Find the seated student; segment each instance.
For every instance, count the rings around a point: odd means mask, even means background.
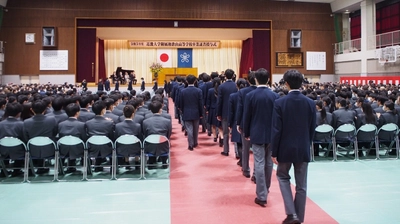
[[[378,114],[380,113],[377,113],[378,119],[378,128],[380,128],[384,125],[386,124],[393,123],[399,126],[399,119],[397,113],[397,112],[395,109],[394,103],[391,101],[386,101],[383,107],[384,113]],[[380,139],[385,139],[389,140],[390,138],[391,133],[388,133],[384,135],[380,135]],[[396,155],[396,150],[392,150],[389,154],[392,155]]]
[[[85,122],[93,118],[95,115],[94,113],[90,111],[89,106],[90,108],[93,101],[93,99],[92,95],[85,95],[87,96],[83,96],[79,102],[80,106],[80,113],[78,119],[79,121],[84,122]]]
[[[150,102],[150,103],[154,101],[160,101],[158,102],[162,103],[163,107],[162,106],[162,111],[161,115],[166,118],[170,120],[172,123],[171,115],[167,113],[164,109],[165,108],[164,106],[164,102],[162,97],[158,94],[157,94],[155,95],[154,95]],[[153,116],[155,114],[151,113],[147,113],[147,115],[146,113],[144,119],[146,119]]]
[[[0,139],[7,137],[12,137],[20,139],[21,141],[25,141],[24,137],[23,126],[24,126],[23,121],[19,121],[19,117],[22,111],[23,107],[21,104],[15,102],[13,103],[8,103],[5,109],[5,113],[3,114],[7,117],[2,121],[0,123]],[[12,159],[16,159],[24,157],[25,153],[24,150],[15,150],[11,149],[1,149],[1,155],[7,157],[9,156]],[[14,167],[24,167],[24,160],[15,160]],[[24,173],[19,169],[14,169],[12,176],[18,176]]]
[[[85,123],[78,120],[80,112],[80,107],[74,103],[69,103],[65,109],[68,119],[58,124],[58,133],[60,138],[69,135],[74,136],[80,138],[85,143],[87,139]],[[76,157],[81,156],[82,150],[75,146],[67,148],[67,152],[60,152],[64,155],[69,155],[69,166],[76,166],[75,165]],[[75,172],[77,168],[69,167],[67,172]]]
[[[46,116],[52,116],[56,119],[57,123],[59,123],[66,120],[68,117],[66,113],[62,110],[65,103],[64,97],[58,96],[60,97],[56,97],[52,102],[52,106],[53,110],[52,112],[46,114]]]
[[[106,114],[105,112],[104,117],[111,118],[115,125],[116,124],[119,122],[118,118],[119,118],[118,116],[112,113],[112,112],[114,109],[115,102],[114,101],[112,98],[108,98],[104,100],[104,101],[106,105]]]
[[[141,126],[140,124],[133,121],[133,119],[135,115],[135,108],[131,105],[126,105],[123,110],[124,116],[125,117],[124,121],[121,122],[115,125],[115,139],[116,139],[121,136],[126,134],[130,135],[134,135],[142,141],[143,139]],[[140,157],[135,157],[135,165],[138,166],[140,165],[139,158]],[[129,166],[129,157],[125,157],[125,164]],[[129,168],[128,166],[127,169]]]
[[[152,134],[157,134],[165,136],[166,136],[169,140],[172,132],[172,126],[171,121],[161,116],[162,110],[162,103],[161,103],[157,100],[150,103],[149,107],[154,116],[144,120],[143,123],[143,132],[144,138]],[[159,147],[150,151],[157,156],[166,152],[168,152],[168,146],[164,146],[166,147]],[[169,168],[166,164],[168,157],[162,157],[161,160],[164,163],[163,168]],[[150,157],[148,162],[150,163],[148,164],[154,164],[156,160],[156,158],[154,157]]]
[[[94,118],[86,122],[86,127],[88,138],[95,135],[100,136],[105,136],[109,138],[109,139],[113,141],[115,125],[113,121],[109,118],[106,118],[104,115],[106,111],[106,105],[104,101],[98,101],[94,102],[92,109],[95,114]],[[100,147],[96,146],[96,149],[92,149],[91,155],[96,157],[100,154],[103,159],[107,156],[109,148],[107,147]],[[101,167],[96,167],[94,172],[98,172],[104,169]],[[96,165],[100,165],[102,160],[96,158]]]
[[[0,98],[0,118],[1,120],[5,112],[5,108],[7,103],[7,100],[4,98]]]
[[[57,122],[55,118],[51,116],[45,116],[44,114],[47,108],[47,104],[41,100],[37,100],[32,103],[32,107],[31,109],[34,114],[34,116],[25,120],[24,121],[24,137],[27,141],[35,137],[40,136],[48,137],[54,141],[56,141],[56,137],[58,130],[58,126]],[[41,155],[53,154],[55,150],[50,147],[45,148],[41,147]],[[39,168],[37,172],[38,174],[48,172],[50,168]],[[43,163],[42,159],[35,160],[40,167]]]
[[[356,113],[354,110],[349,110],[348,107],[346,99],[339,97],[336,100],[336,106],[338,109],[333,112],[332,115],[332,127],[335,129],[344,124],[354,124],[355,117]]]

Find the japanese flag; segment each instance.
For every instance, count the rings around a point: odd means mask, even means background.
[[[157,62],[161,64],[165,68],[172,67],[172,50],[170,49],[157,49]]]

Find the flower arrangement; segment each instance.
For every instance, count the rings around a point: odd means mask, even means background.
[[[160,72],[163,68],[161,64],[159,63],[152,63],[152,65],[150,67],[150,71],[154,74],[156,74]]]

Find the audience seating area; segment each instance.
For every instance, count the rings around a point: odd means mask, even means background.
[[[65,136],[61,138],[56,142],[47,137],[36,137],[29,140],[26,144],[17,138],[7,137],[0,139],[0,161],[1,169],[8,177],[8,170],[13,169],[22,169],[24,173],[23,182],[35,181],[37,175],[34,169],[48,169],[50,165],[54,170],[48,174],[53,174],[52,182],[62,181],[65,174],[64,161],[70,159],[68,150],[72,148],[78,148],[81,152],[81,163],[77,167],[81,168],[82,177],[82,181],[92,180],[87,175],[95,175],[92,168],[101,167],[110,167],[110,180],[118,180],[117,175],[122,167],[128,168],[129,166],[124,163],[119,165],[117,160],[131,157],[137,157],[140,161],[140,170],[139,177],[129,179],[146,179],[146,173],[153,174],[160,166],[156,159],[162,160],[162,171],[168,179],[169,175],[170,144],[168,139],[161,135],[153,134],[146,137],[143,142],[135,136],[131,135],[122,135],[114,142],[105,136],[92,136],[85,142],[78,138],[73,136]],[[23,160],[24,167],[13,167],[12,164],[7,165],[3,162],[10,159],[15,160]],[[96,159],[100,159],[109,158],[111,162],[102,165],[97,163],[93,164]],[[16,157],[15,154],[21,154],[25,156]],[[146,163],[152,161],[155,163]],[[162,157],[166,159],[158,159]]]

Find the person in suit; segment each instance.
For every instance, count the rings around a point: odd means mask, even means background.
[[[231,131],[231,142],[234,142],[235,146],[235,148],[236,158],[240,160],[236,164],[240,166],[242,165],[241,157],[242,159],[242,143],[241,136],[236,127],[236,116],[237,110],[238,98],[239,90],[238,92],[232,93],[229,98],[229,109],[228,107],[229,114],[228,125]],[[236,83],[238,90],[243,89],[246,85],[247,83],[245,79],[241,78],[236,82]]]
[[[109,137],[108,138],[113,141],[114,135],[115,125],[111,118],[107,118],[103,115],[106,113],[106,105],[104,101],[99,101],[94,102],[92,109],[95,114],[94,118],[86,122],[86,128],[87,136],[90,137],[96,135]],[[110,150],[108,146],[102,147],[95,146],[97,147],[92,147],[89,151],[91,156],[96,157],[100,156],[104,159],[108,154]],[[104,169],[101,167],[96,167],[94,172],[98,172]],[[100,165],[102,160],[96,158],[96,165]]]
[[[217,118],[220,122],[221,120],[223,135],[223,150],[220,155],[229,156],[229,133],[228,120],[229,116],[228,112],[229,102],[229,97],[231,93],[237,92],[237,88],[235,83],[232,80],[232,79],[234,75],[234,71],[231,69],[227,69],[224,73],[224,75],[226,79],[226,81],[221,84],[218,89],[217,112]]]
[[[370,104],[368,103],[362,103],[361,108],[361,112],[357,113],[355,125],[357,129],[366,124],[373,124],[377,126],[378,124],[378,119],[376,114],[374,114],[373,110]]]
[[[111,87],[110,89],[110,83],[109,79],[106,79],[104,85],[105,91],[108,91],[106,92],[110,91]]]
[[[130,75],[129,73],[128,80],[128,85],[127,90],[130,91],[133,89],[133,85],[132,87],[133,81],[133,77],[132,72]]]
[[[123,108],[123,112],[125,119],[121,122],[115,125],[115,139],[123,135],[133,135],[135,136],[142,141],[143,141],[142,129],[140,124],[133,121],[133,119],[135,115],[135,108],[131,105],[127,105]],[[140,165],[139,157],[137,155],[135,158],[135,165],[138,169]],[[129,155],[126,155],[125,160],[125,165],[129,165]],[[130,167],[126,167],[127,170]],[[123,151],[123,148],[122,149],[121,151]],[[124,154],[123,152],[121,153]]]
[[[48,116],[52,116],[56,119],[57,123],[57,124],[68,119],[68,117],[66,113],[62,110],[65,103],[65,101],[64,97],[60,96],[57,97],[53,99],[52,104],[53,111],[45,115]]]
[[[155,79],[153,80],[154,86],[153,84],[152,90],[155,92],[158,88],[158,84],[157,79]]]
[[[151,117],[143,121],[143,132],[144,138],[152,134],[157,134],[162,135],[170,139],[172,131],[171,121],[161,116],[162,110],[162,103],[156,100],[150,103],[149,108],[154,115]],[[154,156],[158,156],[168,151],[170,146],[166,145],[158,147],[149,149]],[[163,168],[169,168],[166,164],[168,157],[164,156],[160,158],[163,164]],[[156,161],[156,157],[150,157],[148,161],[149,164],[154,164]]]
[[[326,106],[325,108],[322,100],[318,100],[315,104],[316,108],[316,126],[322,125],[323,124],[332,125],[332,114],[326,111]],[[323,144],[314,143],[314,156],[319,156],[319,150],[320,144],[322,148],[328,147],[329,143],[321,143]],[[319,139],[317,133],[316,134],[314,137],[314,139]]]
[[[140,90],[143,92],[145,89],[145,82],[143,77],[141,77],[141,85]]]
[[[39,136],[48,137],[54,141],[56,140],[56,136],[58,131],[58,124],[55,118],[51,116],[45,116],[44,114],[47,107],[46,103],[41,100],[37,100],[32,102],[32,106],[31,111],[33,112],[34,116],[28,119],[24,120],[24,137],[27,141],[32,138]],[[40,147],[40,154],[38,155],[31,149],[31,156],[39,156],[44,157],[47,155],[54,155],[54,149],[50,147]],[[48,172],[50,168],[39,168],[37,172],[39,174]],[[43,163],[43,159],[39,159],[33,162],[36,162],[36,164],[41,166]]]
[[[284,75],[285,86],[289,89],[288,95],[275,101],[273,112],[272,125],[271,141],[272,159],[274,163],[278,165],[276,174],[279,182],[280,189],[284,202],[286,218],[282,223],[286,224],[291,223],[300,223],[304,222],[307,187],[307,176],[308,164],[310,160],[310,145],[314,135],[316,124],[316,110],[315,103],[310,99],[300,93],[299,89],[302,85],[303,79],[303,75],[299,72],[295,70],[289,70]],[[296,183],[296,191],[294,200],[292,194],[289,171],[292,165],[294,166],[295,179]]]
[[[244,127],[243,114],[246,95],[250,92],[256,89],[255,72],[251,72],[248,76],[248,80],[250,84],[250,86],[244,88],[239,90],[238,96],[238,100],[236,118],[237,126],[236,128],[241,135],[242,141],[242,173],[246,178],[250,178],[250,169],[249,165],[250,149],[250,143],[249,141],[245,139],[243,131],[242,131]],[[254,169],[253,170],[252,181],[255,182]]]
[[[78,120],[80,113],[80,107],[75,103],[71,103],[66,106],[65,111],[68,119],[59,123],[58,128],[58,132],[59,138],[70,135],[79,138],[85,143],[87,139],[85,123]],[[69,146],[62,149],[65,149],[60,151],[61,155],[68,156],[69,160],[68,161],[68,166],[75,166],[77,157],[83,157],[83,149],[76,146]],[[75,172],[76,168],[72,167],[68,167],[67,172]]]
[[[100,78],[97,85],[97,91],[104,91],[104,84],[101,78]]]
[[[87,83],[86,79],[83,79],[82,84],[81,82],[82,91],[85,92],[86,92],[88,88],[87,87]]]
[[[343,97],[338,97],[336,100],[336,106],[338,109],[333,112],[332,115],[332,127],[335,129],[344,124],[354,124],[355,115],[356,115],[354,110],[350,110],[348,109],[348,105],[346,99],[342,98]]]
[[[221,83],[220,78],[216,77],[212,80],[213,86],[213,88],[208,89],[207,99],[206,104],[206,110],[208,115],[207,118],[207,122],[209,125],[211,129],[212,134],[214,138],[214,142],[217,142],[218,136],[219,131],[220,125],[221,127],[221,122],[217,120],[217,111],[216,113],[218,94],[218,87],[219,87]],[[219,142],[221,148],[223,146],[223,142],[221,141]],[[206,82],[205,86],[208,84]]]
[[[245,137],[252,145],[255,167],[256,189],[256,194],[255,203],[263,207],[267,204],[268,193],[271,183],[271,179],[273,164],[272,165],[270,146],[271,135],[272,113],[275,100],[280,96],[266,87],[269,80],[269,72],[265,69],[261,68],[256,71],[255,76],[257,88],[246,95],[243,116],[243,121],[244,125],[243,132]]]
[[[386,101],[388,101],[388,98],[384,96],[378,96],[376,101],[377,103],[377,107],[373,109],[374,111],[374,113],[384,113],[385,111],[384,112],[383,107]]]
[[[170,119],[172,119],[170,114],[165,110],[163,109],[165,108],[164,105],[165,101],[164,101],[162,96],[158,94],[156,94],[156,96],[155,94],[151,100],[151,102],[155,101],[156,100],[163,104],[161,116],[162,116],[166,118],[172,122],[172,120]],[[144,119],[146,119],[153,116],[155,114],[151,113],[146,113]]]
[[[5,115],[7,116],[4,120],[0,122],[0,139],[7,137],[12,137],[20,139],[22,141],[27,142],[24,138],[24,125],[23,121],[19,120],[19,117],[23,109],[22,105],[16,102],[12,103],[8,103],[5,108]],[[0,152],[1,156],[5,158],[9,158],[15,160],[14,164],[14,168],[17,167],[24,167],[24,162],[19,158],[23,158],[25,154],[25,149],[20,147],[10,147],[12,148],[6,147],[8,148],[0,148]],[[20,169],[14,169],[11,175],[14,177],[24,173]]]
[[[192,151],[198,144],[199,121],[203,116],[203,106],[202,91],[194,86],[194,84],[196,81],[196,77],[193,75],[188,75],[186,79],[188,83],[188,87],[182,90],[180,94],[180,98],[179,107],[182,113],[182,119],[185,123],[185,127],[188,134],[188,149]]]
[[[106,105],[106,114],[105,112],[104,117],[109,118],[116,124],[119,122],[119,116],[113,113],[112,112],[114,108],[115,104],[114,100],[112,98],[108,98],[104,100],[104,102]]]
[[[94,113],[90,111],[89,107],[90,107],[93,101],[93,97],[91,95],[87,95],[82,97],[81,98],[79,102],[80,106],[80,113],[78,117],[78,120],[82,122],[85,122],[93,118],[95,115]]]

